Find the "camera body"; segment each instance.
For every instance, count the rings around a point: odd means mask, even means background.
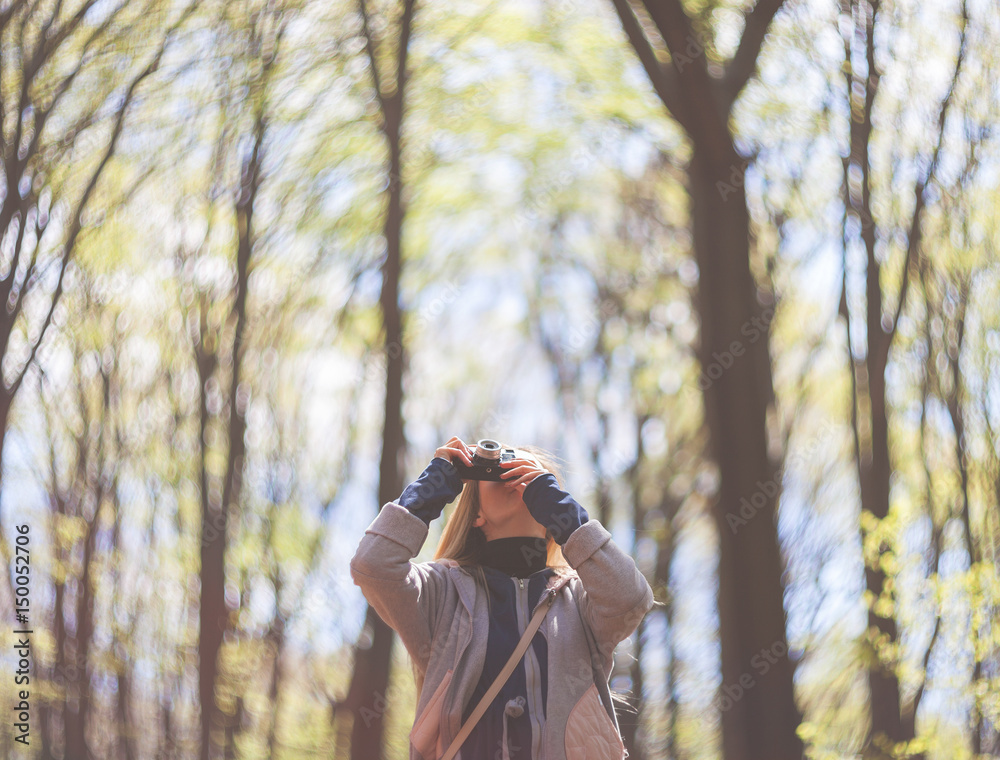
[[[508,462],[515,458],[514,449],[501,447],[500,443],[491,439],[481,439],[477,443],[471,466],[467,466],[459,462],[453,463],[458,472],[460,478],[464,480],[493,481],[502,481],[501,474],[504,470],[499,466],[503,462]]]

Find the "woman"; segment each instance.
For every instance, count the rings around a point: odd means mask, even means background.
[[[524,657],[461,746],[460,760],[619,760],[625,756],[608,684],[616,645],[630,635],[653,604],[652,590],[630,557],[611,540],[610,533],[561,488],[546,453],[536,449],[515,449],[515,459],[503,464],[502,481],[462,481],[453,462],[471,465],[474,452],[456,436],[437,450],[429,466],[396,500],[385,505],[367,530],[351,563],[352,578],[384,621],[398,632],[412,659],[419,695],[414,726],[410,734],[410,760],[438,760],[510,657],[543,593],[556,595]],[[445,528],[433,562],[411,563],[422,547],[431,523],[460,492],[461,497]]]

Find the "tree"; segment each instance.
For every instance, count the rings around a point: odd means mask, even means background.
[[[388,152],[385,214],[382,231],[385,253],[381,269],[382,281],[380,306],[386,369],[381,461],[379,470],[378,505],[383,505],[397,498],[403,488],[403,459],[406,450],[402,414],[403,376],[405,367],[403,311],[400,305],[399,282],[402,266],[402,229],[406,209],[403,191],[402,128],[405,111],[404,100],[408,82],[407,62],[416,0],[401,0],[392,51],[386,49],[390,44],[378,30],[385,22],[375,26],[366,0],[358,0],[361,29],[378,110],[378,124]],[[386,695],[389,683],[393,632],[369,605],[366,609],[363,635],[370,636],[370,646],[355,648],[353,676],[344,704],[354,715],[351,738],[351,757],[365,760],[384,757],[384,706],[372,701],[374,695]],[[394,70],[388,73],[383,71],[385,56],[394,57]]]
[[[213,155],[211,188],[207,194],[205,239],[195,251],[181,251],[178,258],[209,262],[222,260],[224,275],[186,283],[194,308],[185,309],[193,361],[198,377],[198,489],[200,504],[200,584],[198,637],[200,717],[200,758],[208,760],[231,755],[240,709],[235,718],[220,707],[219,694],[225,672],[220,657],[226,635],[234,629],[226,594],[227,550],[230,540],[230,520],[243,509],[246,462],[247,411],[252,397],[251,374],[245,360],[251,343],[249,302],[251,279],[260,235],[255,224],[255,211],[266,176],[264,169],[274,95],[272,81],[283,38],[292,14],[285,4],[248,4],[220,6],[221,22],[214,31],[219,50],[230,53],[231,67],[218,70],[223,97],[219,113],[220,127]],[[221,253],[209,238],[215,214],[232,212],[235,246],[231,254]],[[226,442],[220,453],[212,443],[217,440]],[[216,198],[231,199],[232,207],[216,202]],[[236,167],[235,177],[225,171],[230,164]],[[181,266],[181,272],[190,273],[196,268]],[[239,11],[249,15],[249,24]],[[243,696],[234,696],[238,706]]]
[[[0,169],[3,189],[0,202],[0,364],[11,369],[9,378],[0,371],[0,489],[2,485],[3,451],[13,402],[56,316],[72,259],[89,214],[96,212],[94,199],[99,183],[115,157],[128,115],[145,82],[157,69],[171,39],[196,6],[188,5],[174,22],[166,23],[172,4],[154,0],[141,4],[120,3],[102,15],[93,12],[98,0],[86,0],[71,10],[60,3],[31,3],[15,0],[0,7],[0,45],[5,53],[0,75]],[[37,297],[49,302],[40,321],[24,305]],[[140,55],[128,41],[138,38],[152,40],[153,54]],[[7,566],[8,552],[0,514],[0,550]],[[47,295],[49,272],[56,275],[55,288]],[[131,194],[134,187],[109,206],[113,209]]]
[[[769,351],[769,324],[774,312],[774,296],[751,270],[750,224],[743,178],[751,160],[737,149],[730,120],[734,103],[753,74],[769,27],[782,0],[762,0],[744,14],[744,30],[735,53],[727,62],[715,51],[710,23],[711,4],[693,15],[677,0],[631,4],[628,0],[612,0],[625,32],[664,107],[683,129],[692,147],[687,175],[693,244],[699,272],[696,304],[700,320],[699,357],[703,372],[701,384],[712,455],[719,468],[720,487],[713,511],[720,541],[718,602],[723,686],[743,692],[721,716],[724,755],[728,760],[801,758],[804,748],[796,732],[801,716],[796,705],[785,630],[782,581],[783,565],[774,522],[780,490],[780,464],[769,455],[767,417],[774,400]],[[753,658],[763,651],[781,651],[780,659],[749,689],[744,688]],[[752,497],[761,507],[735,532],[741,501]]]
[[[893,572],[895,548],[878,526],[890,516],[890,480],[893,472],[889,442],[889,409],[886,391],[890,352],[905,308],[911,275],[921,255],[923,227],[929,191],[937,179],[947,119],[966,53],[968,10],[964,0],[961,8],[960,39],[949,87],[937,110],[935,141],[924,170],[913,188],[914,205],[904,227],[906,243],[895,306],[888,306],[882,264],[877,249],[879,237],[886,234],[874,210],[870,146],[873,130],[873,114],[881,72],[876,60],[875,34],[881,8],[879,0],[846,0],[841,5],[844,35],[844,72],[848,105],[850,144],[844,163],[844,259],[841,312],[846,324],[852,396],[850,408],[854,441],[854,456],[861,502],[861,534],[865,547],[865,585],[868,602],[868,632],[865,638],[870,722],[864,746],[865,758],[888,758],[916,736],[916,712],[923,694],[922,684],[911,701],[903,702],[899,678],[899,626],[889,602],[895,594],[887,580]],[[864,313],[859,320],[865,327],[864,337],[852,336],[851,323],[854,316],[848,281],[848,253],[859,236],[865,263]],[[937,636],[938,620],[924,662],[925,667]],[[957,419],[956,434],[961,439],[961,419]],[[935,540],[935,554],[941,551]],[[955,399],[948,399],[950,409]]]

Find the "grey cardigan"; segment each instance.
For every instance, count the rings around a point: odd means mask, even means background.
[[[485,658],[489,627],[486,594],[469,572],[451,559],[414,563],[429,531],[427,524],[404,508],[392,501],[384,506],[366,531],[350,564],[352,578],[384,621],[398,633],[412,659],[419,692],[415,721],[410,736],[410,760],[438,760],[460,729],[463,710],[477,684]],[[543,756],[532,760],[619,760],[626,757],[608,686],[615,646],[630,635],[654,604],[652,590],[630,556],[615,544],[607,530],[592,518],[573,531],[562,548],[571,570],[553,576],[548,585],[556,597],[540,628],[548,645],[548,694],[541,746]],[[463,757],[459,760],[494,760]]]

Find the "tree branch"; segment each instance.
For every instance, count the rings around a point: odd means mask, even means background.
[[[385,98],[377,60],[377,44],[371,28],[367,9],[366,0],[358,0],[358,6],[361,17],[365,48],[369,59],[376,96],[383,114],[386,107]]]
[[[690,19],[679,0],[644,0],[644,6],[656,25],[668,48],[681,95],[689,108],[693,129],[687,130],[691,140],[702,147],[718,173],[728,173],[735,157],[731,136],[728,127],[728,110],[720,96],[720,85],[709,74],[704,42],[695,31]]]
[[[947,92],[939,108],[937,141],[925,177],[917,182],[915,189],[915,203],[907,238],[907,247],[903,267],[899,298],[886,338],[884,351],[887,353],[896,334],[900,316],[905,304],[909,281],[909,271],[916,252],[920,245],[922,234],[921,226],[923,213],[926,206],[926,188],[935,178],[944,137],[946,120],[960,74],[967,47],[967,32],[969,18],[967,0],[963,0],[961,10],[961,27],[960,40],[954,72]]]
[[[628,0],[612,0],[626,34],[656,92],[675,119],[688,131],[693,127],[680,93],[676,75],[669,69],[664,68],[657,59],[655,50],[642,29]]]
[[[744,14],[745,22],[744,31],[736,52],[726,67],[722,82],[727,111],[739,95],[743,88],[756,71],[760,51],[774,17],[782,5],[784,0],[759,0],[751,11]]]
[[[122,100],[105,152],[90,178],[79,200],[64,242],[59,275],[49,308],[38,336],[33,343],[26,361],[14,380],[9,389],[4,389],[9,397],[15,395],[24,379],[26,372],[33,363],[37,352],[51,323],[55,309],[61,297],[66,269],[73,252],[77,238],[82,230],[82,215],[97,184],[106,166],[114,154],[124,125],[124,121],[139,85],[154,72],[158,69],[161,60],[173,35],[197,7],[197,0],[192,0],[175,23],[170,27],[152,60],[130,83]]]

